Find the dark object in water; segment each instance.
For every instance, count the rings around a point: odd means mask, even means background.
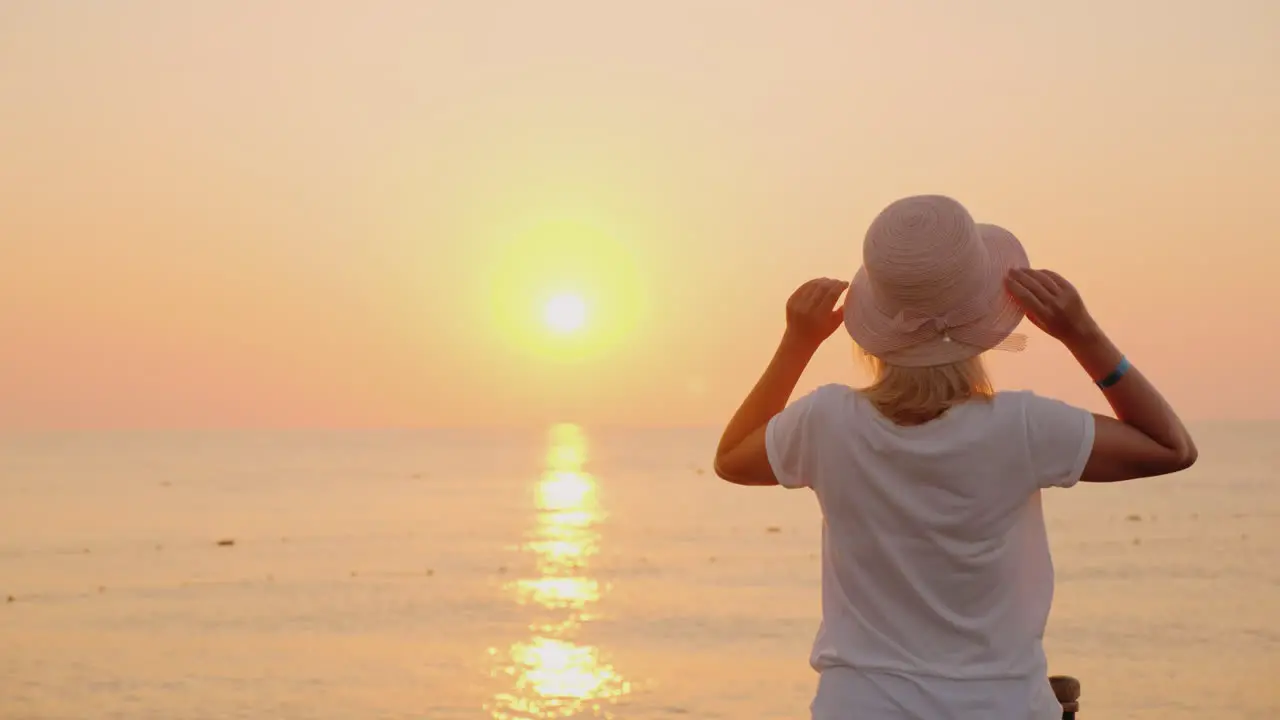
[[[1063,710],[1063,720],[1075,720],[1076,715],[1079,711],[1079,700],[1081,693],[1081,683],[1076,678],[1068,676],[1051,676],[1049,679],[1055,695]]]
[[[8,595],[7,598],[6,603],[11,603],[15,602],[15,597],[12,595]]]
[[[230,547],[235,545],[235,539],[220,539],[216,544],[220,547]]]
[[[766,532],[770,534],[776,534],[781,532],[781,528],[777,526],[771,526],[766,528]]]

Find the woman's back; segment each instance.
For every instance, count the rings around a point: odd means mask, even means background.
[[[824,628],[813,659],[818,668],[843,664],[961,678],[1013,677],[1040,670],[1044,658],[1039,646],[1052,596],[1053,576],[1038,493],[1041,488],[1075,484],[1092,445],[1093,419],[1089,413],[1028,393],[1004,393],[958,405],[938,419],[919,426],[899,426],[882,417],[861,393],[840,385],[828,385],[791,406],[770,423],[765,442],[783,485],[813,487],[827,521],[824,540],[824,609],[837,621]]]
[[[966,682],[963,689],[1002,702],[1050,697],[1042,639],[1053,594],[1053,572],[1039,497],[1041,488],[1072,485],[1079,479],[1093,441],[1093,417],[1087,412],[1025,392],[1003,393],[957,405],[937,419],[921,425],[900,426],[882,416],[862,393],[841,385],[827,385],[792,404],[769,423],[765,444],[781,485],[814,489],[825,517],[823,552],[823,620],[810,661],[819,672],[840,668],[908,676],[915,682],[930,685],[928,695],[954,695],[946,680],[999,681],[985,688]]]

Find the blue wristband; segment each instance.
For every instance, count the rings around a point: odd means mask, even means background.
[[[1111,387],[1121,380],[1130,369],[1131,365],[1127,358],[1123,356],[1115,368],[1109,375],[1095,382],[1099,388],[1104,389]]]

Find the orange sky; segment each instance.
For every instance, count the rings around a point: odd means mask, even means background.
[[[0,428],[545,424],[720,424],[754,380],[776,341],[786,294],[809,275],[853,276],[866,223],[897,196],[938,191],[962,199],[980,220],[1003,223],[1025,241],[1033,261],[1074,279],[1105,326],[1189,418],[1280,416],[1280,380],[1271,368],[1280,345],[1280,198],[1280,3],[1122,0],[931,2],[704,0],[611,3],[588,0],[428,2],[26,2],[0,5]],[[994,359],[996,380],[1097,407],[1096,395],[1062,350],[1037,333],[1028,352]],[[586,334],[562,348],[533,322],[548,292],[581,292],[592,314]],[[825,348],[803,385],[855,377],[844,337]]]

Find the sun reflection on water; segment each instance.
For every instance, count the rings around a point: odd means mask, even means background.
[[[584,472],[587,444],[581,429],[574,425],[553,426],[545,471],[535,490],[537,521],[521,548],[535,557],[536,577],[515,580],[506,586],[519,604],[537,611],[541,620],[530,625],[531,637],[501,652],[494,648],[495,674],[509,678],[510,688],[496,694],[488,709],[495,720],[526,718],[609,717],[608,706],[631,691],[629,683],[601,656],[600,648],[573,640],[583,623],[590,619],[586,609],[601,599],[601,583],[586,574],[590,559],[598,552],[600,537],[597,526],[604,517],[597,501],[595,478]]]

